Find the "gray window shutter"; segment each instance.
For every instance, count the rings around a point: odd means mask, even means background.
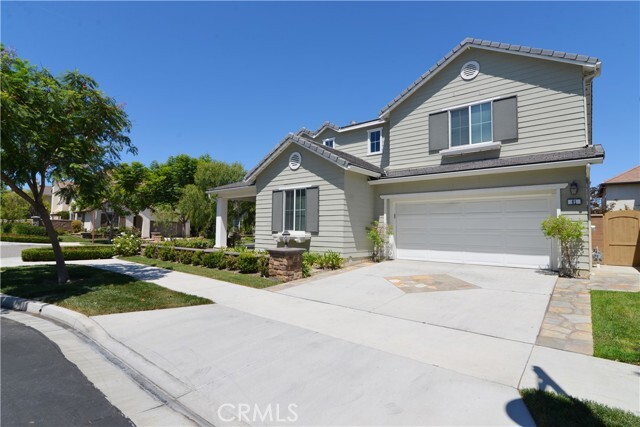
[[[514,140],[518,138],[517,104],[517,97],[512,97],[493,101],[493,140],[497,141]]]
[[[429,115],[429,153],[436,153],[441,150],[449,148],[449,112],[447,111]]]
[[[283,191],[272,191],[272,232],[279,232],[283,231]]]
[[[311,233],[315,233],[319,232],[319,188],[317,187],[306,188],[306,231]]]

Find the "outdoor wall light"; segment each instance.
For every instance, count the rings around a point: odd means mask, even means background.
[[[578,186],[576,182],[574,180],[570,185],[570,191],[571,195],[576,195],[578,192]]]
[[[288,248],[288,244],[290,239],[290,234],[288,230],[286,230],[282,233],[282,237],[284,242],[284,247],[287,248]]]

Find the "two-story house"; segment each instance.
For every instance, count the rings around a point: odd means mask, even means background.
[[[590,165],[604,161],[604,150],[591,142],[592,83],[600,73],[600,61],[593,57],[466,38],[378,113],[377,119],[339,127],[327,122],[315,132],[304,129],[287,136],[239,182],[209,190],[218,197],[217,246],[226,246],[226,208],[228,199],[256,200],[256,248],[263,249],[281,245],[281,233],[287,229],[298,244],[315,251],[337,250],[347,259],[363,258],[371,253],[366,228],[378,218],[393,227],[392,252],[394,258],[537,268],[557,268],[559,255],[557,245],[543,236],[540,227],[542,220],[550,216],[564,215],[585,222],[584,250],[578,264],[582,271],[589,271],[588,209]]]

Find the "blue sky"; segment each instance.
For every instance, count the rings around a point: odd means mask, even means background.
[[[408,3],[358,2],[297,3],[145,2],[93,2],[79,3],[2,1],[2,43],[15,48],[20,56],[58,73],[75,68],[94,77],[106,93],[124,103],[133,123],[132,138],[139,151],[138,157],[124,156],[125,161],[137,160],[146,164],[184,152],[195,157],[206,153],[223,161],[239,161],[249,169],[289,132],[304,126],[315,130],[326,119],[339,125],[376,118],[378,111],[466,36],[597,56],[603,63],[602,74],[594,83],[594,143],[605,145],[606,163],[592,168],[592,180],[595,184],[640,163],[639,103],[640,99],[640,3],[586,2],[553,3],[415,2]]]

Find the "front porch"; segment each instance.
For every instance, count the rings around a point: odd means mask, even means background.
[[[206,191],[208,195],[216,198],[216,211],[215,248],[224,248],[228,246],[228,238],[229,228],[228,224],[229,208],[229,201],[234,201],[251,202],[255,204],[257,194],[255,185],[247,184],[243,182],[238,182]]]

